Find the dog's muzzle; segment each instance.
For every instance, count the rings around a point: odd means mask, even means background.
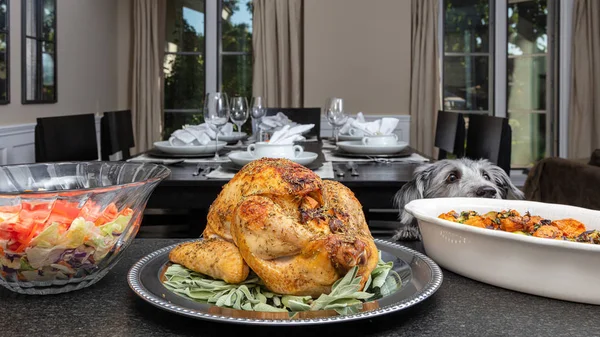
[[[495,188],[488,186],[482,186],[476,190],[476,196],[482,198],[496,198],[497,192]]]

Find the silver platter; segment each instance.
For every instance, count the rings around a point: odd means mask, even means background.
[[[128,273],[128,282],[131,289],[144,300],[153,305],[164,310],[189,317],[227,323],[258,325],[287,326],[309,325],[346,322],[371,318],[396,312],[409,308],[425,300],[437,291],[442,284],[443,276],[440,268],[428,257],[418,252],[395,243],[376,239],[375,243],[382,254],[383,261],[394,261],[394,270],[401,276],[403,286],[395,293],[375,301],[363,304],[363,311],[356,314],[340,316],[333,311],[312,311],[300,313],[298,318],[290,319],[288,314],[247,311],[223,308],[204,303],[197,302],[174,293],[165,288],[160,279],[169,262],[168,253],[179,243],[161,249],[146,256],[135,263]]]

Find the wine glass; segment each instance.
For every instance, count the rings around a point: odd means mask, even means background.
[[[344,111],[342,98],[333,97],[333,98],[328,99],[325,109],[327,117],[328,122],[332,125],[334,129],[333,131],[335,135],[335,143],[337,144],[339,135],[338,128],[342,126],[346,123],[348,119],[348,115]]]
[[[217,161],[220,160],[218,152],[218,137],[222,127],[226,125],[229,119],[230,110],[228,98],[226,93],[218,92],[214,92],[212,93],[207,93],[204,106],[204,118],[205,122],[216,129],[215,154],[213,160]]]
[[[257,96],[252,98],[250,108],[250,113],[252,117],[253,121],[253,125],[255,125],[258,130],[258,136],[256,140],[258,142],[262,141],[262,130],[259,128],[262,117],[264,117],[266,113],[266,109],[263,98],[261,96]],[[256,133],[256,130],[253,129],[253,133]]]
[[[230,117],[232,122],[236,125],[241,136],[241,129],[243,124],[247,121],[249,114],[247,99],[243,97],[236,96],[231,99],[230,109],[231,109]],[[243,147],[241,137],[236,145],[236,146]]]

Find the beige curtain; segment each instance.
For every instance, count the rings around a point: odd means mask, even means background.
[[[600,148],[600,0],[575,0],[573,10],[573,26],[571,43],[572,47],[571,62],[571,87],[569,109],[568,157],[573,158],[586,158],[591,156],[593,150]]]
[[[133,53],[131,90],[132,100],[132,114],[135,138],[135,149],[137,153],[153,148],[153,142],[160,140],[163,122],[162,66],[164,51],[166,12],[166,0],[133,0]]]
[[[439,84],[440,86],[438,51],[438,0],[412,0],[411,47],[411,74],[410,107],[411,122],[410,135],[410,145],[417,150],[427,155],[433,156],[434,152],[435,121],[439,107]]]
[[[302,107],[303,101],[303,0],[254,0],[253,29],[253,96],[262,96],[265,100],[267,107]]]

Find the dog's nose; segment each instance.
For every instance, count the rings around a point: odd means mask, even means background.
[[[476,194],[477,197],[488,198],[494,198],[496,195],[497,191],[492,187],[486,186],[484,186],[477,189]]]

